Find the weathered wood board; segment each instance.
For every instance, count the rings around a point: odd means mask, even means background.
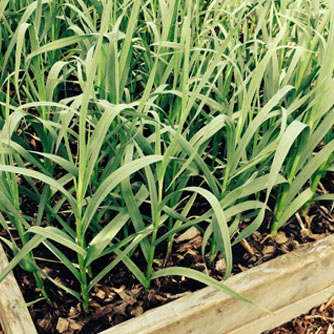
[[[257,334],[273,328],[293,318],[326,301],[334,292],[334,234],[319,241],[301,247],[297,250],[279,257],[275,259],[232,277],[225,284],[257,303],[272,310],[276,315],[269,315],[253,305],[239,301],[211,288],[205,288],[190,295],[155,309],[102,332],[99,334],[196,334],[235,334],[248,333]]]
[[[0,321],[5,334],[37,334],[37,332],[25,303],[23,296],[13,274],[11,272],[0,284]],[[8,260],[0,242],[0,273],[8,264]]]
[[[242,326],[228,333],[232,334],[259,333],[276,328],[278,326],[302,314],[306,313],[315,306],[320,305],[326,301],[332,296],[334,295],[334,286],[331,286],[321,291],[302,299],[295,302],[280,309],[275,311],[275,316],[266,315],[246,324],[245,326]]]

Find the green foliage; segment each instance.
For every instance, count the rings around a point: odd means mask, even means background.
[[[294,214],[312,200],[333,200],[332,195],[317,197],[316,190],[322,177],[332,169],[334,145],[332,128],[334,124],[333,96],[334,9],[331,1],[263,1],[125,0],[85,1],[12,0],[0,2],[0,52],[0,223],[11,239],[6,241],[16,255],[6,270],[0,274],[0,280],[18,264],[33,273],[45,297],[41,274],[82,301],[85,311],[89,306],[89,290],[121,261],[148,291],[152,280],[163,275],[185,275],[221,289],[236,297],[243,298],[211,278],[188,268],[153,268],[157,245],[164,245],[167,258],[172,250],[174,234],[196,225],[203,234],[202,256],[210,249],[209,265],[220,251],[227,265],[225,279],[231,274],[233,261],[232,246],[261,227],[266,210],[273,213],[272,235]],[[33,251],[38,246],[48,248],[70,271],[81,287],[81,291],[75,291],[54,281],[37,266]],[[115,254],[109,265],[93,275],[92,266],[99,258]],[[145,271],[132,260],[135,250],[141,251],[146,262]],[[26,212],[21,197],[33,204],[37,212]],[[198,202],[205,203],[203,212],[195,211]],[[269,205],[269,197],[277,199],[274,208]]]

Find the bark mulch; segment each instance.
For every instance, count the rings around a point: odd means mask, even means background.
[[[90,295],[90,311],[83,313],[79,302],[74,298],[47,281],[44,281],[54,307],[52,308],[43,301],[36,302],[29,307],[31,315],[40,334],[96,334],[127,319],[137,316],[150,309],[159,306],[188,294],[204,286],[200,283],[183,277],[168,277],[153,281],[149,293],[145,294],[143,288],[125,266],[120,264],[109,274],[97,284]],[[269,214],[260,230],[233,248],[234,261],[233,274],[243,271],[297,248],[302,244],[315,241],[334,232],[334,214],[329,202],[312,203],[304,213],[298,213],[292,217],[287,225],[280,230],[275,240],[270,237],[269,230],[272,220]],[[209,248],[206,253],[205,262],[201,255],[202,237],[196,228],[192,227],[176,237],[172,254],[167,260],[164,246],[157,255],[154,265],[154,270],[158,270],[166,265],[171,266],[186,266],[204,272],[209,254]],[[282,333],[303,333],[332,334],[333,302],[318,307],[318,316],[313,309],[310,315],[303,318],[298,318],[290,323],[271,332],[271,334]],[[55,261],[39,261],[41,268],[56,281],[78,291],[79,287],[69,272],[60,264]],[[30,273],[25,272],[18,266],[14,272],[27,303],[38,300],[41,296]],[[217,279],[224,279],[225,265],[223,258],[217,257],[212,265],[208,268],[211,276]],[[133,259],[144,272],[146,267],[139,250],[133,255]],[[51,258],[44,248],[36,250],[35,255],[39,258]],[[324,192],[333,187],[333,179],[329,177],[326,187],[322,187]],[[109,263],[114,258],[110,257],[103,260]],[[241,229],[247,226],[245,222]],[[103,267],[103,262],[97,264]],[[6,231],[0,231],[1,235]]]

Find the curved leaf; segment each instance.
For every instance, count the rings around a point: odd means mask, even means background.
[[[172,268],[167,268],[157,271],[152,275],[151,279],[155,279],[160,277],[171,276],[184,276],[193,279],[223,292],[232,297],[254,305],[258,307],[264,311],[268,313],[273,314],[271,311],[261,306],[256,304],[253,302],[227,286],[211,277],[201,272],[197,271],[193,269],[182,267],[170,267]]]
[[[88,205],[82,220],[83,230],[86,231],[95,213],[99,206],[105,198],[111,191],[114,188],[133,173],[141,169],[146,166],[151,164],[162,160],[162,156],[152,155],[146,157],[135,160],[128,163],[118,169],[112,173],[104,180],[95,193],[92,197]]]

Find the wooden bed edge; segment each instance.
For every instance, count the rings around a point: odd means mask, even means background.
[[[12,272],[0,283],[0,321],[5,334],[37,334],[37,331],[35,327],[18,284]],[[0,241],[0,273],[8,266],[8,260]]]

